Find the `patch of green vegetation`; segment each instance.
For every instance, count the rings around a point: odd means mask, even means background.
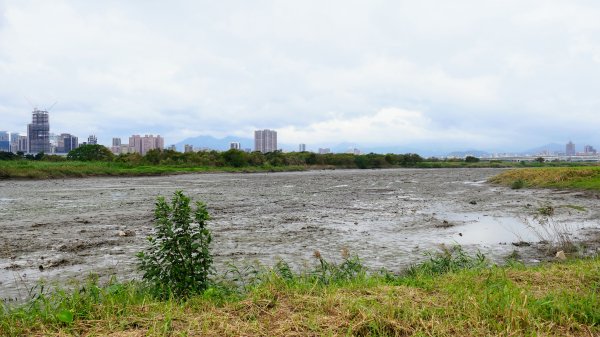
[[[511,185],[511,189],[522,189],[525,185],[525,181],[522,179],[516,179]]]
[[[545,188],[564,188],[577,189],[600,190],[600,166],[596,166],[562,167],[529,168],[509,170],[493,177],[488,180],[489,182],[506,186],[512,186],[515,182],[520,181],[524,182],[522,187]]]
[[[578,211],[585,212],[586,210],[586,208],[582,206],[577,205],[573,205],[569,204],[570,205],[563,205],[562,207],[570,208]]]
[[[537,212],[541,215],[546,216],[550,216],[554,215],[555,211],[555,209],[553,206],[549,205],[545,205],[537,209]]]
[[[4,307],[0,314],[0,336],[40,335],[272,335],[421,335],[458,336],[507,335],[595,335],[600,333],[600,257],[526,267],[517,263],[502,267],[488,265],[482,256],[470,256],[457,247],[429,256],[428,260],[399,275],[387,272],[368,273],[356,257],[347,256],[338,264],[328,262],[318,254],[311,270],[296,272],[282,261],[271,269],[252,270],[246,273],[235,272],[222,277],[205,291],[182,300],[157,298],[144,284],[136,282],[119,283],[113,280],[102,286],[95,277],[71,290],[56,290],[51,292],[41,289],[31,302],[17,307]]]

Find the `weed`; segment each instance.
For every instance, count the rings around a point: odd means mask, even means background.
[[[206,223],[210,219],[204,203],[196,202],[196,208],[192,218],[192,210],[190,206],[190,198],[184,195],[182,191],[175,191],[170,206],[163,197],[158,197],[155,212],[155,230],[154,235],[149,237],[150,246],[147,251],[138,253],[139,268],[143,273],[143,279],[149,283],[157,296],[167,298],[171,296],[180,297],[186,297],[192,294],[201,293],[209,287],[209,277],[211,273],[212,257],[209,250],[211,235]]]
[[[441,251],[437,253],[427,252],[429,259],[419,264],[411,266],[406,273],[409,277],[415,277],[421,275],[431,276],[443,274],[450,272],[454,272],[463,269],[487,267],[487,261],[485,256],[479,252],[473,257],[468,255],[462,248],[461,246],[457,245],[448,248],[444,245],[441,246]]]
[[[516,179],[511,185],[511,189],[522,189],[525,185],[525,181],[522,179]]]
[[[578,249],[571,237],[574,231],[571,225],[565,222],[558,222],[553,219],[551,215],[546,215],[540,211],[540,214],[534,216],[533,220],[526,219],[525,224],[537,238],[539,242],[548,244],[548,253],[552,254],[558,250],[562,250],[565,252],[574,252]]]
[[[540,207],[537,211],[540,215],[545,216],[550,216],[554,215],[555,211],[555,209],[553,206],[549,205],[547,205]]]

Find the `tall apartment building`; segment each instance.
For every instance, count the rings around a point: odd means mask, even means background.
[[[0,131],[0,151],[9,152],[10,150],[10,142],[9,133],[6,131]]]
[[[21,150],[19,150],[19,137],[20,137],[19,133],[11,133],[10,136],[10,151],[14,153],[16,153]]]
[[[78,137],[72,135],[67,133],[63,133],[58,136],[58,138],[56,152],[61,153],[68,153],[72,150],[77,148],[79,145],[78,141]]]
[[[194,149],[192,145],[186,144],[184,146],[184,153],[190,153],[194,152]]]
[[[113,152],[113,154],[118,154],[122,153],[121,144],[121,138],[115,137],[111,139],[113,140],[112,141],[111,152]]]
[[[153,149],[164,149],[164,139],[159,135],[155,136],[151,135],[144,135],[143,137],[139,135],[132,135],[129,139],[129,143],[130,151],[138,153],[145,155],[149,151]]]
[[[27,141],[28,139],[28,151],[26,152],[33,153],[40,153],[38,152],[50,153],[51,148],[50,144],[49,133],[50,128],[49,123],[49,116],[48,111],[40,110],[36,108],[32,113],[32,123],[28,124]]]
[[[584,148],[584,153],[587,155],[593,155],[597,153],[596,149],[593,146],[589,145],[585,145]]]
[[[575,145],[575,144],[571,142],[573,141],[569,141],[566,145],[566,155],[569,156],[574,156],[576,154]]]
[[[230,142],[230,149],[241,150],[241,143],[239,142]]]
[[[255,147],[255,151],[258,151],[264,153],[273,152],[277,150],[277,132],[274,130],[264,129],[266,130],[256,130],[254,136]]]
[[[306,150],[306,144],[301,143],[300,145],[299,143],[299,152],[305,152]]]
[[[18,151],[26,153],[30,152],[29,151],[29,147],[28,149],[29,143],[29,141],[27,136],[19,136],[18,143]]]
[[[318,151],[319,154],[327,154],[331,153],[331,152],[330,148],[319,148]]]

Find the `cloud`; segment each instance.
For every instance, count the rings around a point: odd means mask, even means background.
[[[465,142],[479,141],[485,138],[475,132],[470,134],[450,128],[441,128],[435,125],[430,118],[420,111],[408,110],[392,107],[381,109],[374,113],[350,118],[335,118],[311,124],[302,128],[291,126],[279,129],[280,138],[288,143],[304,143],[322,145],[336,145],[341,139],[366,146],[397,145],[416,144],[433,141],[442,137],[451,142],[458,140]]]
[[[418,141],[441,145],[519,148],[579,137],[600,146],[597,118],[600,102],[596,97],[600,82],[600,4],[587,1],[487,1],[463,0],[445,4],[438,1],[403,2],[395,1],[307,1],[299,2],[259,1],[254,3],[178,1],[169,2],[123,1],[88,2],[62,0],[50,2],[38,1],[0,2],[0,99],[1,129],[24,131],[31,114],[25,96],[41,106],[59,102],[51,113],[51,126],[54,132],[70,132],[83,137],[96,132],[101,142],[109,143],[111,137],[140,133],[162,133],[169,144],[197,134],[252,136],[253,128],[276,128],[295,142],[306,142],[310,139],[345,142],[357,139],[364,143]]]

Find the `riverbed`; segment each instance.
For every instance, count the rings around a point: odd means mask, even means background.
[[[425,252],[438,250],[441,245],[459,244],[472,253],[478,250],[500,264],[508,255],[519,256],[528,264],[552,257],[536,243],[542,239],[531,227],[537,225],[540,208],[550,206],[554,210],[550,220],[554,225],[569,228],[573,240],[586,243],[588,253],[598,249],[600,214],[598,194],[579,191],[561,191],[549,189],[514,190],[485,183],[488,178],[503,171],[499,169],[392,169],[388,170],[339,170],[273,173],[236,174],[230,173],[142,177],[117,177],[30,181],[0,180],[0,299],[18,299],[26,297],[29,289],[41,279],[63,283],[70,279],[81,279],[92,273],[107,277],[114,275],[121,279],[137,278],[135,253],[143,249],[152,230],[154,204],[158,195],[169,196],[176,190],[182,190],[194,200],[205,201],[212,219],[209,224],[213,234],[213,251],[217,270],[223,271],[230,262],[240,265],[256,262],[269,266],[281,258],[298,268],[313,264],[315,250],[331,261],[340,261],[342,249],[358,255],[369,268],[399,271],[425,258]]]

